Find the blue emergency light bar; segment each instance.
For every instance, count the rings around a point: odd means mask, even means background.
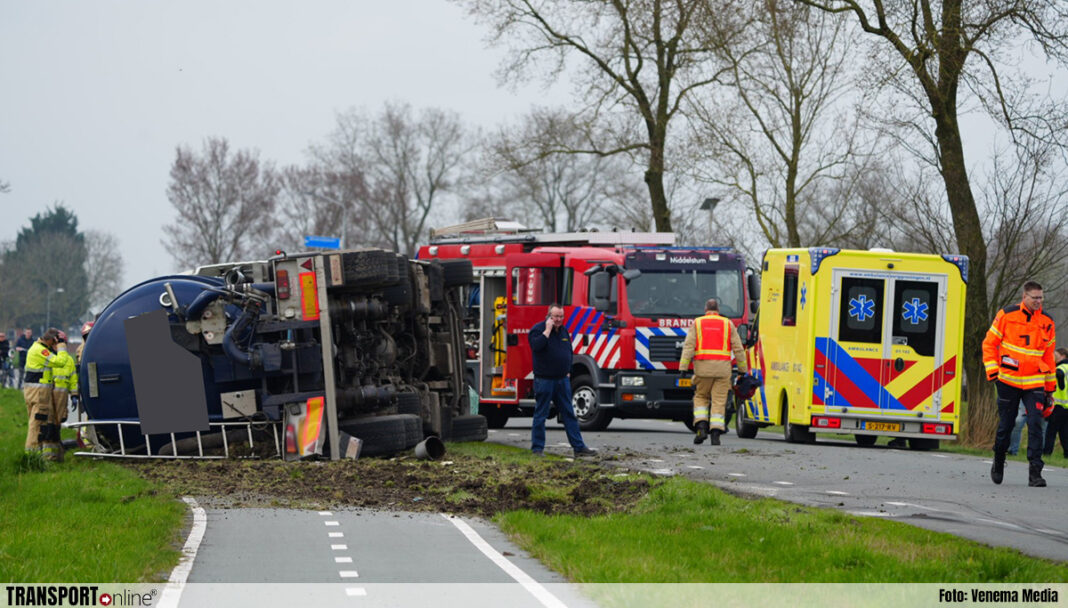
[[[340,249],[340,238],[320,236],[304,236],[304,246],[310,248],[336,249]]]

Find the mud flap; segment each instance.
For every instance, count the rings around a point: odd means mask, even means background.
[[[297,460],[324,456],[324,446],[326,442],[326,433],[324,397],[314,397],[303,403],[296,403],[288,404],[285,409],[285,447],[284,454],[287,461]],[[356,452],[357,456],[359,451],[357,446]]]

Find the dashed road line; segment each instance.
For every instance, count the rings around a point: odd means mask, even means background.
[[[327,534],[329,538],[344,538],[344,533],[340,532],[331,532]]]
[[[692,469],[700,470],[704,468],[704,467],[697,465],[687,465],[687,468]]]
[[[338,551],[346,550],[348,549],[346,544],[331,544],[331,550]]]
[[[340,525],[341,524],[337,521],[331,520],[330,521],[326,521],[324,522],[325,526],[331,527],[335,527]]]
[[[777,484],[775,485],[790,486],[796,485],[792,482],[784,481],[773,481],[772,483]]]
[[[735,477],[746,477],[746,474],[740,473],[728,473],[728,476]]]
[[[843,496],[848,496],[849,494],[848,492],[840,491],[829,490],[825,492],[830,495]]]
[[[345,563],[349,564],[353,563],[353,561],[351,557],[345,556],[340,556],[334,558],[335,563]]]
[[[521,585],[546,608],[566,608],[566,605],[524,571],[510,561],[506,559],[487,542],[472,528],[460,518],[443,514],[442,516],[449,521],[482,553]]]
[[[343,570],[338,572],[341,578],[356,578],[359,576],[357,570]]]
[[[874,517],[892,517],[892,514],[886,512],[868,511],[846,511],[853,515],[861,516]]]
[[[350,597],[359,597],[366,596],[367,592],[365,588],[346,588],[346,595]]]
[[[332,516],[333,514],[332,512],[328,511],[320,511],[317,513],[321,516]]]

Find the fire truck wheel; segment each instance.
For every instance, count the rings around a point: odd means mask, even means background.
[[[572,401],[574,412],[579,421],[581,430],[598,431],[606,429],[612,419],[611,413],[599,407],[598,395],[591,378],[585,375],[574,377],[572,383],[573,396]]]
[[[910,438],[908,441],[909,449],[912,450],[922,451],[939,450],[939,442],[937,439],[917,438]]]
[[[463,415],[452,418],[452,434],[448,441],[455,442],[471,442],[484,441],[488,438],[487,419],[481,415]]]
[[[397,410],[398,414],[406,414],[419,416],[421,413],[421,396],[417,393],[409,392],[397,393],[396,400]]]
[[[791,423],[788,416],[789,410],[788,402],[784,396],[782,408],[782,423],[784,430],[784,436],[787,442],[792,443],[813,443],[815,439],[815,435],[805,426]]]
[[[504,428],[507,423],[509,416],[503,409],[491,406],[488,406],[483,409],[480,409],[481,414],[487,419],[488,428],[495,429]]]
[[[339,423],[339,429],[362,440],[361,455],[372,456],[393,454],[408,448],[410,420],[414,420],[419,424],[417,417],[410,415],[389,415],[363,418],[348,419]]]
[[[473,273],[471,261],[463,259],[457,260],[437,260],[442,267],[444,278],[444,284],[446,288],[467,285],[473,281]]]
[[[855,440],[858,446],[869,447],[875,445],[877,440],[877,436],[873,435],[855,435]]]
[[[751,439],[756,437],[759,428],[755,423],[747,422],[745,416],[746,409],[743,402],[737,409],[735,417],[735,429],[738,437],[742,438]]]

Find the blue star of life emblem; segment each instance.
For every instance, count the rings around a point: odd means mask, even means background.
[[[919,298],[914,298],[910,301],[903,302],[903,318],[912,324],[916,325],[928,319],[928,304],[920,301]]]
[[[860,322],[863,322],[867,319],[874,316],[874,301],[867,299],[866,295],[861,295],[857,298],[850,299],[848,315],[855,318]]]

